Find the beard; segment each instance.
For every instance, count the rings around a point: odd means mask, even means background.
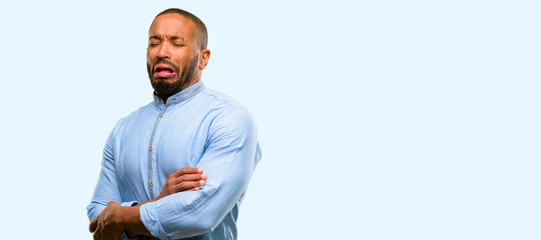
[[[152,66],[147,63],[147,70],[150,80],[152,86],[155,91],[155,95],[163,99],[166,99],[171,96],[179,92],[186,87],[194,75],[197,68],[197,64],[199,59],[199,55],[188,65],[183,67],[181,72],[179,67],[175,64],[166,59],[158,59]],[[154,77],[154,66],[160,63],[169,64],[175,71],[176,75],[174,81],[169,83],[170,82],[161,81],[159,77]]]

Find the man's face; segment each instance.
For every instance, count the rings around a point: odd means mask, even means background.
[[[200,76],[201,70],[198,69],[200,52],[196,36],[196,26],[192,21],[178,14],[171,13],[159,16],[153,22],[149,31],[149,39],[147,51],[147,69],[151,83],[158,96],[162,97],[168,97],[191,85],[197,81]]]

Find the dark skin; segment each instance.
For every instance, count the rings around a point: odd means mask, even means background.
[[[168,97],[192,85],[200,80],[202,72],[206,67],[208,63],[210,55],[210,50],[206,49],[202,49],[197,39],[197,27],[192,21],[177,14],[166,14],[160,16],[155,19],[149,31],[149,42],[147,50],[147,68],[151,82],[155,90],[156,95],[162,98],[166,102]],[[157,67],[158,63],[165,63],[165,65],[177,70],[173,76],[167,77],[160,76]],[[168,86],[173,89],[167,89]]]
[[[109,202],[106,208],[90,224],[88,229],[92,232],[95,240],[104,239],[112,239],[117,240],[125,231],[129,237],[134,237],[140,235],[152,236],[144,226],[140,220],[139,215],[139,207],[143,204],[150,202],[156,201],[162,198],[179,192],[190,191],[199,191],[200,187],[205,185],[205,179],[208,177],[202,173],[202,168],[183,168],[169,176],[160,194],[157,198],[153,199],[131,207],[125,207],[113,201]]]
[[[154,20],[149,30],[149,44],[147,50],[147,64],[152,85],[161,87],[155,87],[155,94],[163,99],[165,104],[168,97],[192,85],[200,80],[202,72],[207,65],[210,55],[210,50],[202,49],[197,40],[197,32],[196,25],[188,19],[178,14],[171,13],[159,16]],[[93,234],[94,240],[117,240],[124,232],[131,237],[141,235],[152,236],[140,220],[139,207],[149,202],[156,201],[164,197],[184,191],[197,191],[205,184],[206,176],[201,168],[183,168],[169,176],[159,196],[156,198],[131,207],[125,207],[113,201],[109,202],[106,208],[95,219],[90,222],[89,229]],[[156,63],[165,64],[175,70],[170,76],[159,73],[156,68]]]

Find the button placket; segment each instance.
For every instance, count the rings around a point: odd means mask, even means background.
[[[153,146],[154,138],[161,119],[163,119],[164,112],[166,111],[167,107],[168,106],[164,106],[161,110],[156,120],[152,134],[150,140],[148,154],[148,171],[149,183],[151,199],[154,199],[156,195],[154,191],[155,180],[154,177],[155,155],[154,153],[156,149],[156,146]]]

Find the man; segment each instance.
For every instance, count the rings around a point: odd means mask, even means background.
[[[114,240],[128,237],[170,239],[188,238],[199,239],[237,239],[236,223],[239,206],[261,153],[257,140],[257,131],[253,120],[247,110],[228,97],[205,87],[201,80],[201,75],[209,60],[210,52],[207,48],[207,31],[203,22],[191,13],[178,9],[167,9],[156,16],[150,27],[147,54],[147,69],[154,92],[154,101],[119,121],[109,136],[104,150],[101,173],[91,202],[87,209],[91,222],[89,227],[95,239]]]

